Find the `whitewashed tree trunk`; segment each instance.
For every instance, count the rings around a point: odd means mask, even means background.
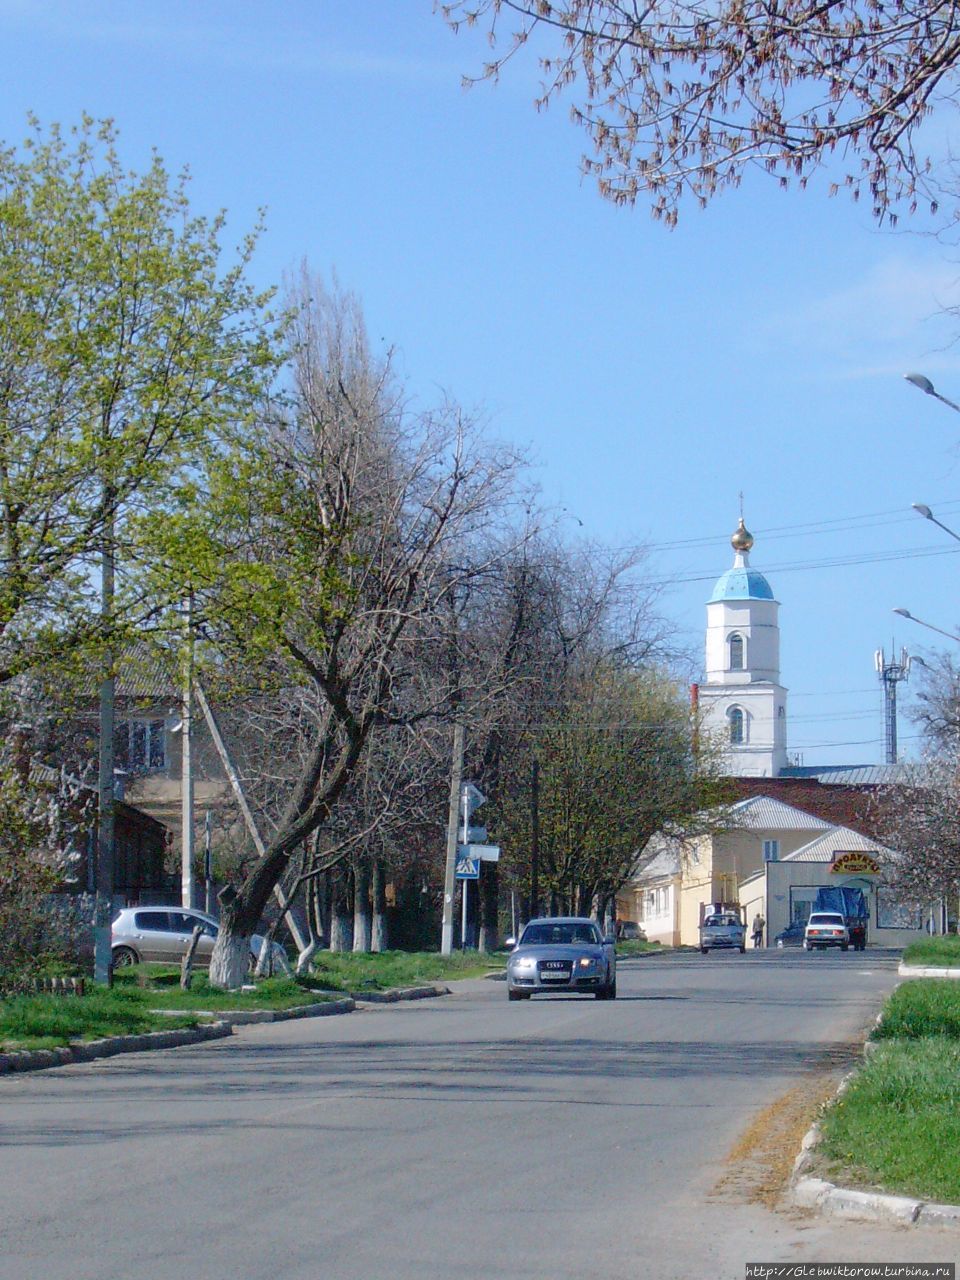
[[[332,910],[330,925],[330,951],[335,952],[348,951],[352,949],[352,940],[353,918],[339,910]]]
[[[308,944],[306,948],[298,954],[295,970],[296,976],[302,976],[308,974],[310,970],[312,958],[318,947],[318,943],[315,937]]]
[[[210,982],[212,986],[223,989],[237,989],[242,986],[249,970],[250,958],[250,942],[248,937],[231,937],[221,928],[216,939],[210,965]]]
[[[353,952],[371,952],[371,922],[369,892],[369,865],[362,860],[355,873],[353,948]]]
[[[384,877],[382,863],[375,859],[372,870],[371,890],[372,904],[372,918],[371,947],[372,951],[378,953],[386,951],[389,947],[388,924],[386,909]]]

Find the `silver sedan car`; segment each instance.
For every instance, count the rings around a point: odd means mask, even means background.
[[[533,994],[562,991],[592,994],[598,999],[616,999],[616,961],[614,940],[603,936],[596,922],[588,918],[572,917],[532,919],[525,927],[509,958],[507,968],[507,987],[509,1000],[529,999]]]

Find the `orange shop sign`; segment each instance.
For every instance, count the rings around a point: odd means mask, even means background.
[[[880,868],[878,861],[867,853],[860,851],[850,851],[835,853],[830,869],[831,873],[844,874],[879,874]]]

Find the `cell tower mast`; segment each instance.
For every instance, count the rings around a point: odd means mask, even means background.
[[[883,648],[875,651],[875,668],[884,689],[884,729],[885,763],[896,764],[898,759],[897,726],[897,684],[909,678],[911,659],[906,649],[901,647],[899,661],[894,655],[893,645],[891,647],[891,658],[887,662]]]

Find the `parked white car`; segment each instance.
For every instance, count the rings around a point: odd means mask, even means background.
[[[839,946],[842,951],[847,951],[850,944],[850,935],[843,914],[828,912],[812,912],[808,919],[804,934],[803,948],[807,951]]]

